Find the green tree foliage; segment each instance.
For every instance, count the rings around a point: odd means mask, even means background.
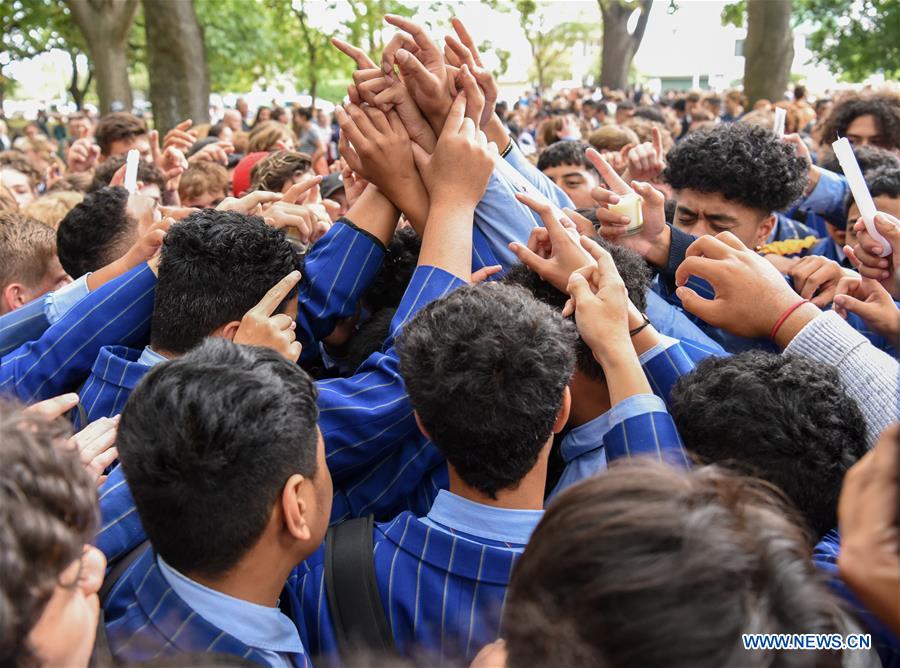
[[[875,73],[881,73],[888,79],[896,79],[900,74],[900,4],[895,0],[794,0],[794,10],[792,22],[795,27],[807,22],[814,28],[808,39],[808,45],[817,62],[825,65],[844,79],[860,81]],[[742,27],[746,20],[746,0],[741,0],[726,6],[722,13],[722,23]]]
[[[520,18],[520,24],[530,46],[533,60],[532,67],[533,80],[542,92],[554,80],[567,78],[571,71],[571,50],[576,44],[597,39],[599,33],[597,25],[581,22],[566,22],[547,28],[552,7],[549,3],[539,3],[534,0],[517,0],[516,5]]]

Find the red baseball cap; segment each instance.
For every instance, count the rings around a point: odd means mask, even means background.
[[[232,174],[232,192],[235,197],[240,197],[249,189],[251,184],[250,175],[254,165],[270,153],[263,151],[246,154],[237,164]]]

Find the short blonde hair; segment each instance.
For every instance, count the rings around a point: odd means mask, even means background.
[[[186,170],[180,178],[178,192],[181,199],[187,201],[191,201],[201,197],[207,193],[223,194],[227,192],[228,186],[228,172],[221,164],[209,161],[197,161]]]
[[[640,143],[638,136],[633,130],[627,127],[612,125],[607,125],[593,131],[588,137],[588,141],[596,150],[601,152],[608,151],[618,151],[628,144],[637,145]]]
[[[72,191],[53,191],[42,196],[24,208],[22,213],[56,230],[60,222],[68,213],[73,208],[85,198],[83,193]]]

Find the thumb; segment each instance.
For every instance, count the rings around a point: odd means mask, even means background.
[[[566,290],[571,297],[576,301],[576,307],[579,302],[586,301],[594,296],[590,286],[585,278],[581,273],[576,271],[571,274],[568,281]]]
[[[427,152],[416,143],[412,141],[411,145],[414,159],[416,166],[420,173],[426,171],[430,163],[431,157]]]
[[[511,242],[508,247],[516,256],[518,260],[532,271],[541,276],[549,261],[541,257],[531,250],[522,244],[517,242]]]
[[[154,162],[156,162],[161,152],[159,141],[159,132],[156,130],[152,130],[149,134],[149,141],[151,152]]]
[[[654,150],[658,158],[663,158],[663,148],[661,131],[658,127],[654,126],[652,129],[652,142]]]
[[[879,308],[878,304],[866,302],[846,294],[841,294],[834,297],[834,304],[847,312],[851,312],[857,314],[865,321],[867,321],[878,312]]]
[[[685,310],[705,320],[703,314],[707,311],[706,307],[713,302],[712,301],[701,297],[691,288],[685,286],[681,286],[676,289],[676,295],[680,300]]]
[[[305,200],[305,204],[313,204],[319,202],[320,189],[319,185],[320,181],[318,181],[308,190]]]
[[[81,139],[86,139],[89,135],[89,128],[85,126],[81,126],[78,131],[78,138]]]

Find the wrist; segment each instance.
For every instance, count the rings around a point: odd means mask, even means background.
[[[807,197],[814,191],[821,177],[821,171],[819,167],[811,164],[809,172],[809,181],[804,196]]]
[[[499,152],[503,152],[509,144],[511,140],[505,128],[499,118],[496,114],[492,114],[491,118],[483,129],[488,140],[495,143]]]
[[[772,337],[776,345],[783,350],[806,325],[821,314],[819,308],[809,302],[801,303],[801,304],[785,317]],[[779,316],[783,315],[784,311],[780,311]],[[778,321],[776,320],[773,328]]]
[[[653,241],[650,249],[644,259],[653,266],[660,268],[667,266],[669,262],[672,240],[672,231],[670,225],[664,225],[663,229]]]

